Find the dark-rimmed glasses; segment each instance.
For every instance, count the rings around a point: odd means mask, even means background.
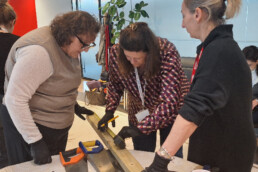
[[[96,46],[95,42],[94,42],[89,45],[85,43],[75,34],[75,35],[78,39],[79,41],[83,46],[82,45],[81,49],[91,48]]]

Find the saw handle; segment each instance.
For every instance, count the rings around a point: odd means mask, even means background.
[[[70,150],[61,152],[59,152],[61,163],[62,161],[63,166],[64,166],[77,163],[78,162],[82,159],[84,158],[84,154],[80,147]]]
[[[79,146],[84,153],[87,154],[91,154],[98,153],[103,150],[104,147],[103,146],[100,141],[96,140],[97,141],[80,142],[79,141]]]

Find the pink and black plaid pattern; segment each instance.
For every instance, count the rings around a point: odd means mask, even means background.
[[[161,57],[161,70],[159,74],[147,80],[145,95],[145,107],[149,109],[150,115],[146,117],[140,122],[138,122],[135,116],[136,113],[143,109],[137,85],[134,71],[130,73],[126,78],[119,72],[117,62],[117,55],[118,45],[114,45],[111,49],[110,53],[109,70],[110,81],[108,85],[107,105],[105,109],[115,111],[119,103],[124,90],[124,89],[128,90],[129,98],[128,108],[129,122],[138,127],[143,133],[148,134],[160,128],[163,128],[173,123],[175,119],[178,114],[178,111],[183,104],[183,98],[189,90],[189,83],[186,77],[182,68],[181,63],[180,57],[174,45],[166,39],[159,38],[159,42],[161,49],[160,53]],[[141,84],[143,89],[144,81],[143,76],[140,75]]]

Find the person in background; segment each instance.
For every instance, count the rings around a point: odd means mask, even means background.
[[[123,127],[116,137],[119,137],[124,140],[125,138],[132,137],[134,149],[153,152],[155,151],[157,130],[160,130],[160,145],[164,142],[172,126],[180,108],[183,103],[183,98],[187,93],[189,88],[189,84],[185,75],[182,69],[180,57],[174,45],[166,39],[155,36],[146,23],[141,22],[131,24],[121,31],[120,35],[119,44],[113,46],[110,51],[108,91],[107,98],[106,113],[102,119],[98,122],[98,128],[103,131],[107,126],[107,121],[114,117],[114,113],[119,103],[125,89],[128,91],[129,102],[128,108],[129,126]],[[182,157],[182,148],[177,152],[177,156]],[[101,127],[102,123],[106,126]]]
[[[8,0],[0,0],[0,104],[2,104],[2,99],[4,95],[4,81],[5,75],[4,68],[7,57],[10,50],[13,44],[19,37],[19,36],[12,34],[16,20],[16,14],[14,10],[11,5],[6,1]],[[0,168],[2,168],[8,165],[7,152],[5,146],[4,136],[1,118],[0,119]]]
[[[249,47],[245,47],[242,51],[244,54],[246,58],[248,64],[250,68],[252,76],[252,84],[253,96],[252,100],[253,118],[253,122],[257,129],[258,123],[258,87],[258,52],[258,48],[255,46],[247,46]]]
[[[50,25],[36,29],[28,33],[17,40],[11,49],[7,59],[5,68],[6,72],[5,81],[5,94],[1,108],[0,113],[2,119],[9,163],[11,165],[34,159],[35,164],[45,164],[51,162],[51,156],[65,150],[69,130],[74,120],[74,113],[77,94],[77,90],[81,82],[81,72],[79,60],[80,53],[84,51],[86,52],[95,45],[94,41],[100,29],[100,24],[93,16],[86,12],[80,11],[72,11],[54,18]]]
[[[159,151],[156,152],[155,157],[151,165],[144,170],[148,172],[163,172],[168,170],[167,166],[177,151],[189,137],[188,160],[197,164],[210,166],[211,170],[218,170],[221,172],[247,172],[251,171],[253,163],[256,146],[256,142],[251,115],[251,105],[252,91],[250,70],[247,64],[243,54],[237,43],[233,38],[232,25],[224,24],[226,19],[232,18],[240,10],[241,0],[183,0],[181,10],[183,18],[182,27],[185,28],[192,38],[200,39],[201,43],[197,48],[197,55],[192,75],[192,81],[190,91],[184,99],[184,103],[166,140]]]

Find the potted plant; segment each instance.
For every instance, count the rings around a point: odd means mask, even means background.
[[[102,14],[108,13],[109,17],[109,22],[112,23],[113,27],[112,31],[111,32],[113,35],[111,39],[111,42],[113,45],[118,37],[119,39],[121,28],[122,30],[126,22],[129,22],[129,24],[134,23],[132,22],[138,21],[141,17],[141,16],[145,18],[149,18],[149,16],[147,12],[142,8],[148,5],[148,4],[143,1],[139,2],[141,3],[136,3],[134,9],[132,7],[132,0],[130,0],[131,10],[130,10],[128,15],[127,15],[129,19],[126,19],[124,10],[123,10],[127,3],[125,0],[109,0],[102,8]]]

